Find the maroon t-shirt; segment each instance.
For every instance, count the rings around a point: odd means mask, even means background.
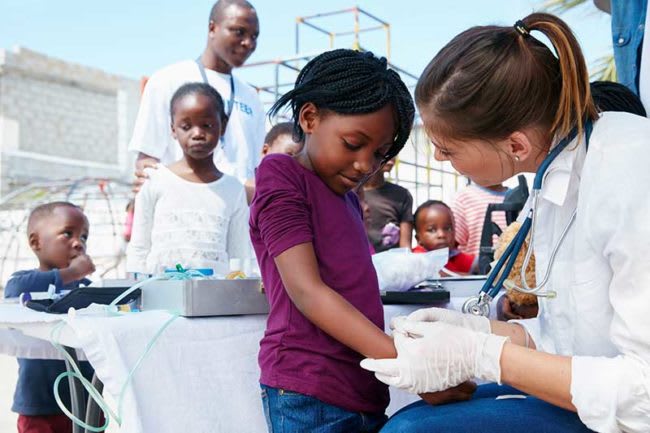
[[[389,396],[387,387],[376,379],[372,373],[362,369],[359,364],[363,356],[335,340],[309,321],[290,300],[273,259],[289,248],[312,241],[322,280],[354,306],[379,328],[384,329],[383,312],[376,275],[368,248],[368,243],[362,219],[362,213],[357,196],[352,191],[343,196],[337,195],[314,173],[303,167],[289,155],[273,154],[264,158],[256,173],[256,191],[250,210],[251,239],[258,259],[270,308],[265,334],[260,344],[259,362],[262,384],[308,395],[350,411],[383,412],[388,405]]]

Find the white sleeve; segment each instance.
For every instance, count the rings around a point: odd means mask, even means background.
[[[252,257],[252,247],[249,232],[249,210],[246,199],[245,189],[239,184],[238,192],[234,210],[230,217],[227,236],[227,250],[229,258],[238,258],[247,259]]]
[[[152,179],[148,179],[142,186],[139,192],[136,196],[134,206],[134,217],[131,238],[126,251],[126,272],[132,272],[148,273],[151,271],[147,267],[147,257],[151,248],[151,238],[155,208],[157,200]]]
[[[650,268],[646,254],[650,251],[650,225],[648,219],[650,204],[645,186],[650,185],[650,171],[647,167],[650,157],[649,128],[638,128],[642,131],[625,132],[625,139],[612,140],[592,155],[598,162],[590,173],[583,175],[582,183],[589,182],[589,186],[581,190],[580,200],[584,200],[587,225],[585,227],[590,250],[585,253],[599,259],[604,271],[594,268],[594,273],[607,272],[611,274],[608,290],[608,297],[613,313],[608,335],[620,354],[614,357],[574,356],[572,360],[572,379],[571,388],[572,400],[582,421],[593,430],[601,432],[650,432],[650,315],[647,310],[650,303]]]
[[[167,90],[166,83],[163,83],[159,75],[155,74],[148,80],[141,97],[140,104],[134,127],[133,134],[129,146],[130,151],[143,153],[156,158],[160,160],[163,156],[170,141],[171,128],[170,123],[169,105],[171,96]]]
[[[254,127],[256,132],[253,136],[255,137],[255,142],[250,147],[253,152],[252,157],[250,157],[247,169],[247,178],[254,178],[256,168],[259,164],[261,160],[262,149],[266,132],[265,124],[266,114],[260,101],[259,102],[259,97],[256,97],[256,107],[254,107],[254,112],[261,113],[256,118]]]

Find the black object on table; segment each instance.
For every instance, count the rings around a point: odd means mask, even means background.
[[[450,292],[444,289],[436,289],[432,290],[421,290],[399,291],[389,291],[381,292],[382,304],[412,304],[416,305],[421,304],[436,304],[449,302],[450,298]]]

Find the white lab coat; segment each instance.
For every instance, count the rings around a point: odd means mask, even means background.
[[[571,397],[580,418],[590,429],[600,432],[650,432],[650,259],[646,256],[650,251],[650,120],[625,113],[607,112],[595,123],[587,153],[583,142],[576,148],[575,141],[557,157],[548,170],[539,202],[534,246],[537,282],[541,280],[548,266],[550,254],[573,211],[577,209],[576,220],[558,251],[547,288],[558,292],[555,299],[540,298],[539,318],[519,321],[528,331],[538,348],[543,351],[572,357]]]

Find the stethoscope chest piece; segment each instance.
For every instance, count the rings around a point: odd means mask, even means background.
[[[472,314],[472,315],[488,317],[490,312],[490,301],[484,302],[486,301],[481,299],[483,294],[479,295],[468,298],[463,304],[462,308],[462,312],[466,314]]]

